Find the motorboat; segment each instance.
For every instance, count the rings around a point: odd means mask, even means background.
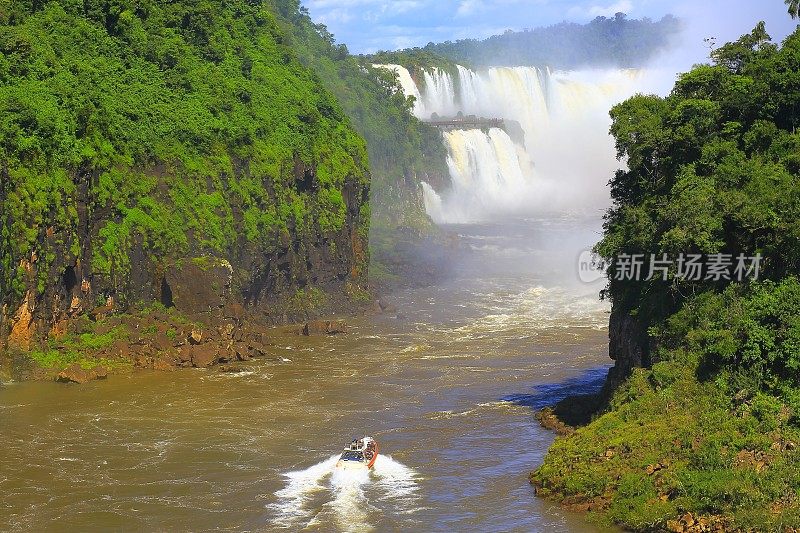
[[[336,465],[337,469],[349,470],[356,469],[371,469],[374,465],[378,455],[378,445],[374,438],[366,436],[359,439],[353,439],[351,443],[346,447]]]

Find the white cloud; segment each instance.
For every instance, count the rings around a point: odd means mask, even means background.
[[[631,1],[627,0],[621,0],[607,7],[597,6],[592,6],[589,10],[589,14],[594,17],[599,16],[612,16],[618,12],[629,13],[633,10],[633,5]]]
[[[373,14],[373,16],[382,15],[398,15],[421,8],[426,3],[421,0],[312,0],[306,3],[309,8],[323,14],[334,12],[347,13],[351,20],[358,14]]]
[[[414,43],[414,41],[411,37],[403,35],[404,36],[397,36],[393,38],[392,42],[394,49],[402,49],[412,47]]]
[[[486,6],[484,4],[483,0],[462,0],[459,5],[456,12],[456,16],[461,17],[466,17],[474,14],[479,11],[483,10]]]
[[[387,11],[392,14],[400,14],[415,10],[423,6],[423,2],[415,0],[396,0],[388,3]]]

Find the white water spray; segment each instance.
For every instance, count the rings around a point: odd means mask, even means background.
[[[383,505],[397,506],[396,512],[410,512],[414,510],[418,496],[417,473],[389,456],[380,454],[371,470],[342,470],[334,468],[340,456],[335,455],[306,469],[285,474],[287,481],[286,486],[275,494],[279,500],[270,507],[276,512],[275,525],[286,528],[299,529],[320,523],[337,525],[337,530],[359,532],[374,530],[374,526],[369,522],[370,514]]]
[[[518,123],[524,136],[513,150],[511,138],[500,130],[451,131],[444,134],[452,185],[450,190],[436,192],[430,187],[424,187],[427,212],[438,222],[475,222],[510,213],[595,209],[605,207],[608,201],[607,183],[618,166],[612,139],[608,133],[610,122],[608,112],[612,105],[644,89],[646,76],[642,72],[627,70],[602,70],[564,72],[528,67],[504,67],[475,71],[459,66],[457,82],[449,73],[439,70],[425,71],[419,87],[405,68],[392,64],[391,69],[398,73],[404,92],[417,98],[414,112],[421,120],[430,120],[433,112],[442,117],[452,117],[459,113],[506,120],[508,132]]]
[[[531,184],[526,175],[525,166],[531,173],[532,169],[526,162],[525,153],[517,148],[507,133],[495,127],[485,132],[480,130],[454,130],[443,133],[448,150],[447,163],[452,182],[451,198],[457,198],[457,202],[451,202],[445,207],[441,198],[429,187],[425,191],[428,213],[436,222],[467,222],[490,215],[497,209],[516,210],[522,207],[523,195],[519,191],[527,191]]]

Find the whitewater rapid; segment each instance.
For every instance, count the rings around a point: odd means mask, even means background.
[[[379,513],[381,504],[390,501],[407,513],[413,513],[418,502],[418,476],[412,469],[386,455],[380,454],[371,470],[342,470],[334,468],[340,456],[334,455],[305,469],[286,473],[286,486],[275,494],[278,501],[269,507],[275,512],[274,525],[289,529],[303,529],[317,525],[334,523],[340,531],[363,532],[373,530],[375,526],[370,521],[370,513]]]
[[[483,118],[500,118],[506,121],[505,131],[495,128],[450,131],[442,133],[447,151],[451,188],[437,191],[428,185],[423,186],[426,208],[433,219],[441,223],[467,223],[491,220],[499,215],[540,213],[544,211],[585,210],[606,207],[608,200],[607,182],[619,166],[612,139],[608,133],[610,123],[609,110],[617,103],[648,88],[647,72],[632,70],[594,70],[567,72],[531,67],[501,67],[475,71],[457,65],[457,75],[439,69],[425,70],[415,79],[407,69],[398,65],[384,65],[396,72],[404,93],[415,98],[414,115],[423,120],[473,115]]]

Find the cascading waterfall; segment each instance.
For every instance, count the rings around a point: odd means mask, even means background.
[[[593,70],[570,72],[553,71],[531,67],[500,67],[477,71],[457,66],[457,81],[450,73],[440,70],[424,71],[419,87],[405,67],[389,65],[398,73],[404,92],[416,98],[414,113],[421,120],[430,120],[434,113],[440,117],[454,117],[459,113],[516,122],[524,133],[524,146],[515,144],[507,133],[499,129],[450,131],[443,134],[447,149],[452,188],[438,193],[428,186],[424,187],[426,209],[435,221],[459,223],[478,221],[501,214],[532,211],[598,208],[606,205],[608,196],[606,185],[617,166],[612,138],[607,133],[610,125],[609,110],[616,103],[642,89],[644,77],[640,71],[624,70]]]
[[[468,222],[493,214],[497,209],[514,210],[518,209],[522,195],[514,195],[509,193],[527,190],[529,182],[523,169],[524,156],[506,132],[497,128],[492,128],[485,132],[481,130],[454,130],[443,133],[448,151],[447,163],[452,183],[452,195],[459,200],[445,206],[439,196],[429,186],[424,190],[427,198],[426,206],[429,214],[436,222]]]

